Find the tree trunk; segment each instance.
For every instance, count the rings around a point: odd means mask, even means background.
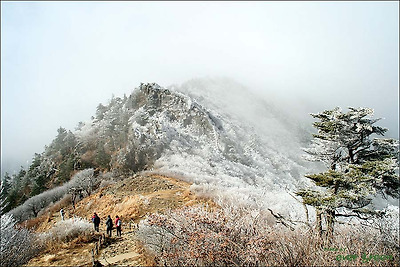
[[[316,229],[317,233],[321,238],[322,236],[322,210],[321,210],[317,208],[316,211]]]
[[[307,225],[309,225],[309,214],[306,204],[302,203],[305,210],[306,218]]]
[[[350,162],[348,162],[353,164],[354,162],[354,153],[353,149],[349,148],[348,147],[349,157]]]
[[[333,236],[334,229],[335,217],[335,210],[332,210],[330,209],[326,211],[326,215],[327,231],[327,236],[328,240],[331,240]]]
[[[38,216],[39,210],[40,209],[36,210],[35,206],[32,205],[31,208],[31,210],[35,218]]]

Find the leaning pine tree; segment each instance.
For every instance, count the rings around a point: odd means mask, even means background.
[[[307,150],[307,160],[323,162],[328,170],[322,173],[305,175],[315,183],[317,189],[305,188],[295,193],[302,198],[304,203],[316,207],[316,228],[319,234],[322,235],[322,220],[325,219],[327,236],[332,236],[335,222],[338,217],[357,217],[362,220],[366,220],[374,216],[381,214],[373,208],[372,201],[378,194],[399,198],[399,187],[400,183],[398,171],[399,141],[394,139],[371,138],[372,135],[383,136],[387,129],[373,125],[380,119],[372,119],[373,110],[369,108],[349,108],[348,113],[342,113],[339,107],[332,110],[327,110],[317,114],[310,114],[315,118],[319,120],[313,124],[318,131],[313,137],[312,144]]]

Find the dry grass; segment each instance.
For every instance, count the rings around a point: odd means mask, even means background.
[[[58,223],[45,233],[40,234],[41,243],[45,245],[45,248],[39,256],[34,258],[29,262],[28,266],[84,266],[91,261],[90,256],[90,250],[93,246],[93,243],[99,239],[99,233],[94,233],[91,228],[91,225],[82,226],[82,224],[87,224],[76,218],[76,223],[60,222]]]
[[[71,196],[67,194],[61,199],[46,209],[46,212],[53,214],[54,213],[59,212],[61,208],[64,208],[70,205],[71,205]]]
[[[276,259],[272,260],[273,264],[283,265],[320,266],[333,266],[337,265],[352,266],[399,266],[399,251],[392,247],[387,246],[386,244],[380,241],[379,233],[375,232],[370,229],[356,228],[343,228],[337,230],[335,236],[330,240],[322,240],[314,233],[303,229],[299,229],[293,232],[284,229],[274,234],[277,241],[274,246],[276,253]]]
[[[149,253],[149,251],[144,247],[142,242],[141,241],[137,241],[135,242],[136,248],[136,252],[141,255],[140,260],[140,266],[157,266],[155,258],[155,256]]]
[[[399,250],[383,242],[380,233],[369,228],[355,227],[341,227],[337,229],[334,237],[328,240],[320,238],[315,232],[307,228],[299,228],[293,231],[281,226],[269,227],[265,217],[251,217],[251,211],[246,214],[246,210],[217,210],[211,211],[204,208],[192,207],[167,212],[166,214],[154,214],[147,218],[139,229],[138,235],[143,241],[145,246],[154,254],[154,258],[158,265],[174,266],[178,265],[203,266],[225,265],[274,266],[399,266]]]
[[[31,230],[38,230],[38,228],[42,225],[47,224],[49,221],[50,223],[51,217],[47,214],[45,214],[40,216],[26,221],[20,224],[24,227]]]
[[[79,202],[74,211],[67,197],[61,200],[52,206],[41,216],[26,222],[26,226],[39,232],[47,231],[58,221],[60,221],[59,209],[63,208],[66,212],[66,220],[74,215],[84,218],[89,223],[93,212],[97,212],[101,218],[100,233],[105,231],[105,221],[108,214],[114,218],[118,214],[123,222],[123,236],[130,220],[138,222],[148,214],[159,213],[165,214],[169,211],[192,206],[200,203],[208,205],[207,211],[212,212],[220,208],[208,198],[194,195],[190,190],[190,183],[163,176],[153,175],[132,177],[100,189],[95,193]],[[372,231],[363,231],[359,229],[343,228],[337,230],[334,238],[328,242],[322,240],[312,232],[306,229],[298,229],[293,231],[280,227],[273,227],[266,220],[263,224],[268,230],[250,245],[254,252],[259,258],[257,265],[276,266],[399,266],[399,252],[381,242],[378,235]],[[55,242],[49,245],[44,253],[29,263],[34,266],[59,265],[85,265],[90,263],[90,251],[97,234],[80,235],[65,242]],[[160,255],[152,254],[139,243],[136,247],[137,253],[141,255],[140,260],[140,266],[155,266],[160,263]],[[187,251],[192,248],[183,245],[176,250],[178,256],[191,255]],[[211,240],[217,245],[214,250],[228,245],[218,246],[218,238]],[[173,260],[163,259],[169,265],[175,265]],[[227,262],[233,257],[241,258],[236,255],[228,254]],[[207,239],[202,236],[207,246]],[[207,257],[213,256],[207,253]],[[210,265],[216,264],[211,261]]]
[[[159,175],[151,175],[147,176],[141,176],[131,177],[117,183],[100,189],[95,193],[79,202],[74,211],[71,207],[66,209],[67,214],[75,215],[90,220],[93,212],[97,212],[101,219],[101,230],[108,214],[114,219],[117,214],[125,225],[131,220],[137,223],[140,220],[147,214],[157,212],[161,212],[168,209],[173,209],[188,205],[192,205],[206,202],[210,205],[214,205],[211,200],[204,198],[200,198],[191,193],[189,188],[190,184],[179,180]]]
[[[71,204],[71,199],[69,195],[67,195],[52,205],[48,207],[43,211],[42,211],[38,217],[30,219],[20,224],[25,228],[39,232],[43,232],[50,229],[55,223],[61,219],[60,216],[59,212],[61,208],[65,209],[66,208]]]
[[[43,215],[25,223],[38,232],[46,232],[61,220],[59,211],[62,207],[65,212],[65,220],[75,216],[83,218],[90,223],[93,212],[97,212],[101,218],[100,233],[105,232],[105,223],[107,215],[111,215],[114,220],[116,214],[122,219],[123,225],[122,232],[127,231],[131,220],[137,223],[148,214],[200,203],[211,202],[205,198],[199,198],[189,191],[190,184],[179,180],[159,175],[150,174],[146,176],[137,176],[128,178],[100,188],[90,196],[83,199],[76,204],[76,208],[73,210],[70,200],[66,198],[49,207]],[[83,265],[87,264],[89,257],[93,239],[96,234],[90,235],[80,235],[65,242],[49,242],[46,250],[39,256],[31,261],[30,264],[43,266],[54,265],[68,265],[64,257],[70,257],[72,265]],[[152,256],[146,252],[144,248],[138,245],[137,252],[141,255],[140,260],[140,266],[154,266],[155,263]]]

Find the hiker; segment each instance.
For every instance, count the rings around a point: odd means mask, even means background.
[[[60,213],[62,221],[64,221],[64,214],[65,214],[63,209],[60,209]]]
[[[107,232],[107,233],[110,238],[112,234],[113,225],[113,222],[109,214],[106,222]]]
[[[92,218],[92,222],[94,223],[94,227],[95,231],[99,232],[100,218],[96,213],[97,212],[95,212]]]
[[[122,223],[118,215],[116,217],[115,223],[117,231],[117,236],[121,236],[121,227]]]

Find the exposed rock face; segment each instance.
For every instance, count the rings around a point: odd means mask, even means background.
[[[154,83],[142,84],[128,97],[112,99],[108,106],[99,106],[96,118],[89,124],[84,125],[76,133],[85,147],[103,143],[106,155],[111,155],[110,164],[111,168],[125,168],[136,171],[147,170],[154,170],[171,175],[178,175],[194,183],[193,188],[206,193],[233,191],[226,195],[240,195],[246,199],[252,194],[260,195],[270,194],[285,187],[293,188],[300,180],[305,170],[300,154],[299,128],[261,100],[247,92],[244,88],[235,88],[236,84],[229,84],[227,92],[235,95],[235,99],[224,98],[217,94],[214,98],[212,90],[206,91],[209,84],[196,81],[177,88],[164,88]],[[239,113],[232,113],[236,105]],[[247,114],[243,114],[244,109]]]

